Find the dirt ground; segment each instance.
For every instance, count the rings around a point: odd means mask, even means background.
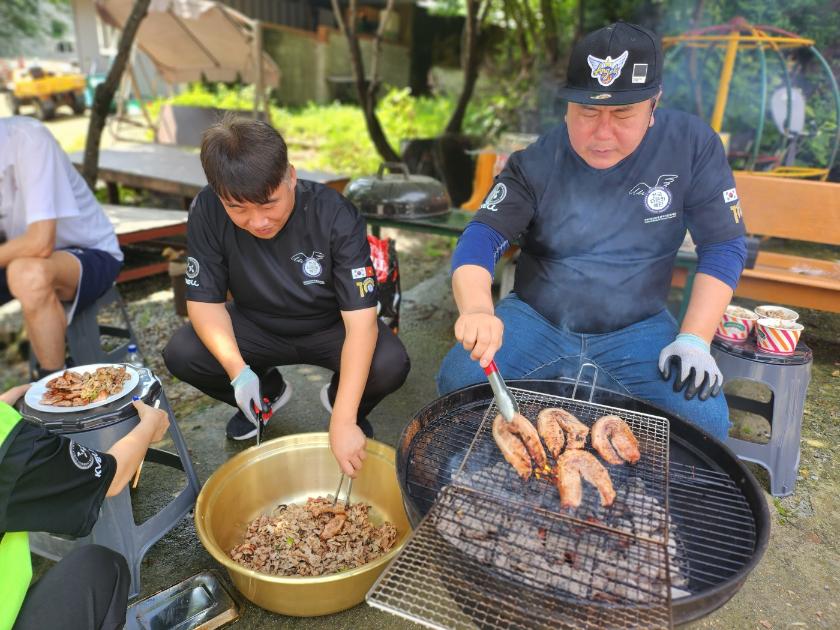
[[[772,520],[770,543],[764,558],[737,595],[721,609],[688,627],[693,628],[840,628],[840,503],[836,500],[840,490],[840,340],[840,315],[800,309],[805,341],[815,354],[803,421],[799,475],[794,494],[783,498],[766,497]],[[135,329],[146,353],[147,364],[160,376],[179,418],[219,415],[218,406],[184,384],[168,378],[159,353],[173,331],[184,322],[174,312],[167,277],[121,285]],[[412,310],[411,323],[417,333],[408,352],[429,366],[415,369],[409,379],[428,379],[434,362],[449,343],[453,311],[447,297],[441,303],[415,302],[402,306]],[[442,272],[453,244],[452,239],[397,233],[404,292],[433,277],[438,284],[447,282]],[[19,336],[20,318],[13,304],[0,308],[0,386],[5,388],[26,378],[25,343]],[[283,620],[252,610],[242,623],[246,627],[334,627],[407,627],[404,622],[366,610],[363,604],[353,616],[326,618],[321,622]],[[734,415],[734,433],[746,439],[766,441],[770,426],[756,418]],[[50,124],[56,133],[74,135],[87,129],[79,120],[67,118]],[[767,474],[762,468],[750,465],[766,492],[769,487]],[[191,535],[191,524],[172,533],[181,541]],[[394,409],[407,423],[412,409]],[[428,383],[412,383],[426,392],[431,389]],[[832,250],[827,255],[840,259],[840,253]],[[47,564],[40,560],[35,565],[42,569]],[[738,301],[748,307],[749,301]]]

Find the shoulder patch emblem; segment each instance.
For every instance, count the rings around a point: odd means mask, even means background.
[[[497,205],[505,199],[507,194],[507,189],[504,183],[498,182],[493,188],[480,207],[482,209],[486,209],[493,212],[497,212]]]

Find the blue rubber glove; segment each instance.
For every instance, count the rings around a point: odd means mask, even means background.
[[[699,400],[705,400],[712,396],[717,396],[723,384],[723,376],[710,352],[709,344],[696,335],[688,333],[680,333],[675,340],[660,352],[658,368],[666,381],[670,379],[672,363],[677,363],[678,372],[674,384],[674,391],[680,391],[688,383],[685,392],[685,397],[689,400],[699,393]]]
[[[246,418],[256,426],[259,427],[259,420],[254,411],[254,405],[256,404],[257,408],[261,408],[260,401],[261,401],[260,382],[258,376],[247,364],[230,384],[234,387],[234,394],[238,406]]]

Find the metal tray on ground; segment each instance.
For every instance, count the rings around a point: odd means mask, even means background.
[[[215,573],[207,571],[195,575],[177,584],[129,606],[126,617],[125,630],[211,630],[222,627],[238,619],[240,612],[239,604],[223,581],[219,579]]]

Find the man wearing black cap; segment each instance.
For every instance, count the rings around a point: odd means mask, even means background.
[[[525,150],[513,154],[460,241],[453,258],[453,291],[460,315],[454,327],[458,344],[445,358],[438,376],[438,389],[444,393],[485,379],[481,369],[494,359],[505,378],[553,378],[576,375],[584,361],[599,366],[599,385],[644,399],[681,416],[718,438],[725,439],[729,427],[728,408],[719,393],[723,378],[708,350],[711,337],[738,281],[746,256],[743,221],[734,182],[720,139],[701,119],[681,112],[655,109],[661,92],[662,54],[659,40],[650,32],[633,24],[617,23],[588,34],[574,47],[561,96],[569,102],[565,121]],[[666,307],[674,260],[688,229],[697,245],[698,271],[686,315],[679,329]],[[512,241],[521,246],[513,293],[494,307],[490,291],[494,264]]]

